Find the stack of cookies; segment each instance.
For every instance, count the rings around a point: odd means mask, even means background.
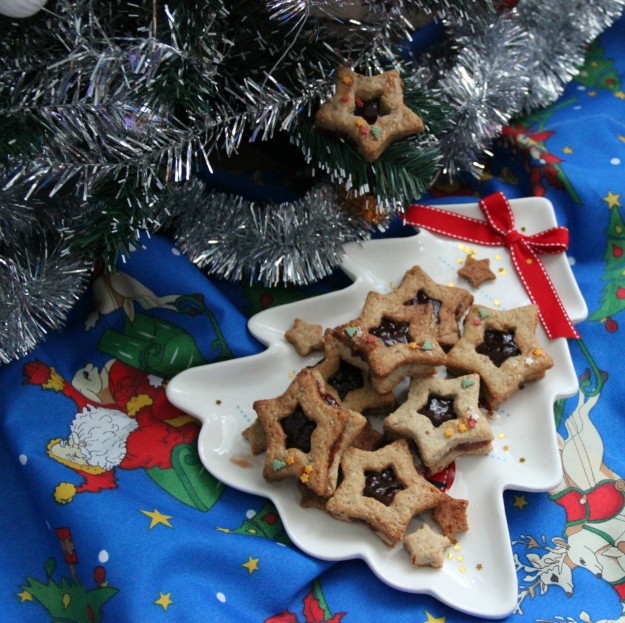
[[[406,272],[399,286],[388,293],[369,292],[358,318],[329,329],[297,319],[284,337],[303,355],[322,350],[323,358],[315,365],[301,369],[282,396],[254,401],[257,421],[243,432],[254,454],[265,452],[263,474],[267,482],[295,478],[302,493],[302,504],[322,509],[341,521],[366,523],[390,548],[402,541],[414,566],[441,567],[444,552],[457,533],[468,530],[467,501],[449,496],[429,481],[461,456],[486,454],[492,450],[493,435],[489,421],[491,412],[527,382],[542,378],[554,362],[535,339],[538,317],[534,304],[502,312],[476,304],[469,290],[438,284],[417,265]],[[408,535],[410,521],[417,516],[424,518],[422,526]],[[372,427],[370,416],[383,417],[382,426]],[[407,379],[407,392],[397,391]]]

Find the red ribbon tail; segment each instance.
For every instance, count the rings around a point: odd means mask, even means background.
[[[543,264],[533,250],[525,244],[521,243],[513,245],[509,248],[510,254],[517,273],[532,303],[537,305],[539,318],[547,336],[551,339],[562,337],[579,339],[580,336],[569,317]]]

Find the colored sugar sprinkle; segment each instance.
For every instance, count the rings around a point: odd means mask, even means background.
[[[346,327],[344,331],[346,335],[347,335],[351,338],[352,338],[358,333],[359,329],[360,328],[354,327]]]
[[[464,378],[461,384],[463,388],[467,388],[471,387],[475,385],[475,381],[472,379],[468,378]]]
[[[285,468],[287,464],[286,462],[279,460],[274,460],[272,464],[272,467],[274,471],[279,471]]]
[[[422,347],[422,350],[431,351],[433,348],[431,340],[427,339],[423,342],[421,349]]]
[[[371,134],[373,135],[374,139],[379,140],[381,136],[382,132],[380,128],[376,126],[374,126],[371,130]]]
[[[489,311],[483,308],[479,308],[478,313],[480,317],[481,318],[483,319],[489,316]]]

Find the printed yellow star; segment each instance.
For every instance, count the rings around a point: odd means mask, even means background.
[[[522,510],[528,503],[524,495],[518,496],[514,495],[515,500],[513,506]]]
[[[248,556],[248,561],[242,564],[242,566],[248,569],[249,574],[251,574],[260,568],[258,566],[259,558],[253,558],[250,556]]]
[[[445,623],[446,621],[446,617],[435,617],[427,611],[425,611],[425,612],[427,619],[424,623]]]
[[[173,602],[171,599],[171,593],[165,593],[167,594],[159,593],[159,599],[155,600],[155,604],[162,606],[164,610],[168,610],[167,609]]]
[[[608,195],[602,199],[607,202],[609,208],[617,207],[621,207],[620,200],[621,194],[616,194],[611,191],[608,191]]]
[[[573,154],[574,152],[572,148],[568,146],[565,146],[563,149],[563,153],[568,154]]]
[[[168,516],[161,513],[155,508],[152,512],[144,510],[139,511],[151,518],[151,522],[149,528],[151,529],[158,524],[162,524],[168,527],[172,527],[168,520],[172,518],[172,516]]]
[[[620,142],[625,142],[625,136],[622,135],[618,135],[618,140],[622,141]]]
[[[26,591],[17,594],[20,599],[22,603],[26,601],[33,601],[33,598],[30,592]]]
[[[216,527],[216,531],[217,530],[224,533],[229,533],[232,531],[228,528],[218,527]]]
[[[614,93],[615,97],[616,97],[619,99],[625,100],[625,92],[621,90],[619,90]]]

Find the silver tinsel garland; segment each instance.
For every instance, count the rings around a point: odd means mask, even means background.
[[[190,181],[160,207],[167,212],[179,211],[179,201],[186,203],[190,207],[181,213],[174,238],[180,249],[200,267],[221,278],[238,281],[260,282],[272,287],[282,283],[306,284],[313,282],[331,273],[343,255],[343,243],[366,239],[370,233],[368,224],[338,207],[336,187],[328,184],[320,184],[312,188],[301,200],[273,205],[261,205],[238,196],[213,191],[208,193],[200,181]],[[201,227],[197,224],[211,215]]]
[[[202,183],[193,180],[192,171],[204,162],[210,169],[214,153],[234,155],[245,140],[271,141],[277,131],[292,132],[332,90],[334,68],[340,63],[374,73],[391,64],[400,70],[408,87],[429,89],[452,112],[453,122],[445,132],[427,139],[438,144],[441,156],[437,172],[453,177],[466,173],[478,174],[500,129],[514,117],[553,102],[582,65],[585,46],[622,14],[625,0],[520,0],[516,7],[496,11],[488,0],[394,0],[388,1],[264,0],[269,20],[285,26],[274,40],[259,32],[255,48],[273,59],[263,73],[230,73],[228,61],[240,55],[238,68],[252,61],[237,49],[236,41],[216,35],[229,3],[216,0],[202,4],[204,24],[189,42],[188,26],[175,12],[164,12],[170,35],[167,41],[157,40],[148,19],[133,40],[110,39],[105,25],[92,18],[86,35],[83,16],[94,16],[90,0],[57,0],[49,20],[58,19],[56,37],[67,51],[65,57],[46,60],[44,49],[29,49],[15,66],[6,51],[0,63],[0,91],[4,101],[3,116],[30,116],[45,129],[45,145],[33,159],[29,145],[15,151],[0,172],[4,181],[0,197],[0,363],[25,355],[52,329],[58,329],[85,285],[88,268],[93,260],[73,245],[96,215],[114,233],[125,224],[98,205],[89,205],[92,191],[101,180],[110,179],[122,190],[127,189],[129,237],[142,229],[157,231],[167,223],[181,249],[202,268],[220,278],[258,280],[268,284],[309,283],[326,275],[340,262],[343,242],[367,237],[369,228],[337,206],[334,189],[318,181],[302,200],[280,205],[252,203],[239,196],[205,192]],[[162,70],[172,71],[173,89],[182,67],[198,76],[197,106],[182,117],[144,95]],[[396,42],[432,19],[444,26],[443,41],[420,57],[408,58],[397,52]],[[295,51],[295,40],[322,40],[328,56],[323,60]],[[287,81],[276,79],[276,70],[287,61],[294,69]],[[61,196],[69,191],[77,200],[70,212]],[[330,171],[332,180],[347,180],[350,172]],[[67,86],[88,84],[81,98]],[[26,90],[24,76],[39,75]],[[348,18],[356,9],[359,19]]]

